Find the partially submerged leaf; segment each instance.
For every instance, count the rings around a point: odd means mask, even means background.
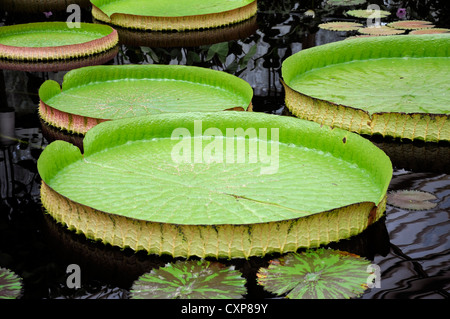
[[[410,30],[425,29],[432,28],[435,26],[431,23],[433,22],[418,20],[405,20],[401,21],[397,21],[387,24],[387,26],[392,28],[404,30]]]
[[[354,17],[366,19],[372,17],[372,18],[377,17],[384,18],[392,14],[388,11],[382,10],[368,10],[362,9],[360,10],[350,10],[346,12],[346,14]]]
[[[335,21],[337,22],[330,22],[319,24],[319,28],[327,30],[338,31],[354,31],[359,29],[363,27],[363,25],[359,23],[349,22],[339,21]]]
[[[353,6],[362,4],[366,3],[367,0],[327,0],[327,4],[333,6]]]
[[[396,207],[409,210],[428,210],[433,208],[437,206],[436,202],[430,202],[437,199],[437,197],[430,193],[422,191],[410,190],[401,190],[397,191],[388,193],[387,204]]]
[[[0,268],[0,299],[16,299],[20,297],[22,289],[22,283],[21,278],[12,271],[8,269],[4,268]]]
[[[410,35],[414,35],[431,34],[437,34],[450,33],[450,29],[444,28],[427,28],[429,29],[424,29],[414,30],[409,33]]]
[[[308,250],[302,253],[291,253],[284,256],[278,260],[272,261],[268,268],[261,268],[257,275],[259,284],[266,290],[277,295],[281,295],[291,299],[346,299],[359,296],[367,289],[367,282],[369,275],[368,271],[369,261],[356,255],[344,252],[321,248],[316,250]]]
[[[227,267],[217,262],[212,262],[204,260],[191,261],[178,261],[174,263],[170,263],[163,267],[142,275],[139,279],[134,282],[130,292],[132,299],[234,299],[241,298],[245,295],[247,291],[245,287],[246,281],[241,275],[240,271],[235,270],[233,266]]]
[[[405,33],[405,30],[400,30],[385,26],[373,26],[371,27],[359,28],[358,32],[365,35],[371,35],[382,36],[393,35],[397,35]]]

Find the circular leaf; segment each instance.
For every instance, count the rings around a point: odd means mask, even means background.
[[[388,193],[387,203],[392,206],[404,209],[411,210],[428,210],[433,208],[437,206],[437,203],[429,202],[438,198],[430,193],[421,191],[411,190],[401,190],[394,192]]]
[[[226,267],[221,263],[202,260],[196,261],[178,261],[175,263],[170,263],[163,267],[152,271],[141,276],[133,285],[131,291],[131,299],[232,299],[241,298],[246,292],[245,284],[246,280],[242,277],[240,272],[231,267]]]
[[[319,28],[326,29],[324,30],[339,31],[354,31],[359,29],[362,28],[362,24],[358,23],[350,22],[329,22],[325,23],[319,24]]]
[[[362,9],[360,10],[351,10],[346,12],[346,14],[357,18],[361,18],[366,19],[370,17],[374,17],[374,10],[366,10]],[[391,13],[388,11],[380,10],[376,10],[376,14],[378,17],[378,14],[380,18],[384,18],[390,15]]]
[[[389,23],[387,26],[392,28],[404,30],[409,30],[424,29],[433,28],[434,26],[431,22],[427,21],[417,20],[404,20],[402,21],[397,21]]]
[[[14,273],[10,270],[4,268],[0,268],[0,299],[16,299],[21,296],[22,285],[21,278]]]
[[[414,30],[409,33],[411,35],[431,34],[435,34],[450,33],[450,29],[444,28],[431,28],[427,29],[424,29]]]
[[[388,35],[396,35],[405,33],[405,31],[403,30],[395,29],[390,27],[384,26],[377,26],[375,27],[367,27],[359,29],[358,32],[362,34],[369,35],[387,36]]]
[[[369,261],[356,255],[345,252],[328,249],[318,249],[316,250],[308,250],[302,253],[291,253],[277,260],[271,261],[269,268],[261,268],[257,275],[259,284],[266,290],[277,295],[286,295],[287,298],[296,299],[347,299],[361,295],[367,289],[368,271]]]

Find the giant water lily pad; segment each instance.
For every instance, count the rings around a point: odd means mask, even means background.
[[[41,22],[6,26],[0,27],[0,58],[14,60],[51,60],[75,58],[79,58],[106,51],[114,47],[118,42],[118,36],[117,32],[109,26],[87,23],[80,23],[80,27],[69,27],[66,22]]]
[[[246,281],[241,272],[234,269],[234,266],[228,267],[217,262],[213,262],[202,260],[194,260],[190,261],[178,261],[174,263],[170,263],[165,266],[154,270],[141,276],[134,282],[131,291],[131,299],[232,299],[241,298],[247,291],[245,287]]]
[[[96,66],[77,69],[71,71],[65,75],[62,87],[55,81],[51,80],[44,82],[39,91],[41,101],[39,111],[41,118],[50,125],[75,133],[85,134],[89,129],[103,121],[136,116],[174,112],[209,111],[219,111],[238,108],[244,110],[251,106],[253,91],[249,84],[243,80],[228,73],[198,67],[171,65],[124,65],[122,66]]]
[[[370,261],[353,254],[324,248],[315,250],[308,250],[300,254],[296,253],[291,253],[279,259],[271,261],[269,268],[261,268],[258,273],[258,283],[263,286],[267,290],[278,295],[286,295],[287,298],[294,299],[347,299],[359,296],[368,288],[368,282],[370,265]]]
[[[66,142],[56,141],[47,146],[38,161],[38,169],[43,181],[40,197],[46,210],[59,222],[91,239],[160,255],[239,258],[264,255],[268,253],[294,251],[300,247],[312,247],[358,234],[381,217],[385,209],[385,196],[392,173],[392,167],[389,158],[369,141],[354,133],[298,119],[251,112],[192,113],[152,115],[101,123],[89,131],[84,138],[84,154],[76,147]]]
[[[175,30],[182,31],[218,27],[242,21],[247,19],[255,15],[257,11],[257,0],[231,0],[227,1],[215,0],[204,1],[200,0],[189,1],[179,0],[166,1],[152,0],[91,0],[92,6],[92,15],[97,20],[127,28],[150,30],[160,31],[161,30]]]
[[[377,134],[412,140],[422,140],[434,142],[442,140],[450,141],[449,103],[450,79],[450,35],[392,36],[360,38],[337,42],[301,51],[285,60],[282,67],[282,72],[286,94],[286,104],[291,113],[298,117],[368,135]]]

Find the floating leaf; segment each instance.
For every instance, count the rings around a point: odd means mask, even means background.
[[[151,0],[142,1],[134,0],[91,0],[92,5],[92,14],[94,18],[100,21],[127,28],[158,31],[165,30],[175,30],[179,31],[201,29],[224,26],[246,20],[255,15],[257,11],[257,0],[236,0],[232,1],[214,0],[210,0],[206,2],[202,0],[173,0],[169,1]]]
[[[367,289],[367,282],[369,275],[368,268],[371,262],[354,254],[324,248],[315,250],[308,250],[302,253],[291,253],[277,260],[271,261],[269,268],[261,268],[257,275],[259,284],[266,290],[277,295],[286,295],[287,298],[294,299],[346,299],[359,296]]]
[[[363,9],[359,10],[351,10],[346,12],[346,14],[354,17],[366,19],[370,17],[374,17],[376,16],[382,18],[384,18],[390,15],[391,14],[389,11],[379,10],[366,10]]]
[[[349,22],[345,22],[338,21],[334,22],[330,22],[319,24],[319,28],[326,29],[324,30],[341,31],[354,31],[359,29],[363,27],[363,25],[359,23]]]
[[[327,4],[331,6],[351,6],[363,4],[368,0],[327,0]]]
[[[38,160],[38,171],[44,182],[41,189],[41,199],[44,206],[55,219],[90,238],[117,246],[147,251],[151,253],[186,257],[191,256],[236,258],[263,255],[273,252],[286,252],[350,237],[359,233],[383,214],[386,191],[392,175],[392,168],[388,157],[369,141],[356,134],[294,118],[279,117],[255,112],[191,112],[193,113],[155,115],[105,122],[88,131],[84,139],[84,155],[76,147],[66,142],[56,141],[47,146]],[[281,197],[274,189],[285,189]]]
[[[431,22],[427,21],[417,20],[404,20],[402,21],[397,21],[387,24],[387,26],[392,28],[404,30],[411,30],[424,29],[433,28],[434,26]]]
[[[5,268],[0,268],[0,299],[14,299],[19,298],[21,294],[22,286],[21,278],[11,271]]]
[[[389,205],[397,207],[402,209],[413,210],[428,210],[433,208],[437,206],[437,203],[429,202],[438,198],[430,193],[422,191],[410,190],[399,190],[401,191],[392,192],[388,193],[388,197],[387,202]]]
[[[98,53],[104,52],[116,46],[118,42],[118,34],[116,30],[106,25],[87,23],[80,23],[80,28],[69,28],[66,22],[42,22],[38,23],[21,24],[0,27],[0,58],[15,60],[57,60],[84,57]]]
[[[234,266],[226,267],[221,263],[202,260],[195,261],[178,261],[175,263],[170,263],[163,267],[142,275],[139,279],[134,282],[131,291],[131,299],[234,299],[241,298],[247,292],[245,287],[246,281],[241,275],[240,271],[234,269]]]
[[[323,124],[344,128],[356,132],[369,135],[377,134],[411,140],[440,141],[450,141],[450,110],[448,106],[448,94],[450,79],[450,60],[447,49],[450,45],[450,35],[440,35],[390,36],[376,36],[335,42],[300,51],[283,61],[282,71],[283,81],[286,91],[286,106],[295,116]],[[384,27],[390,31],[401,32],[405,31]],[[366,28],[366,30],[379,30],[382,28]]]
[[[409,33],[410,34],[414,35],[429,34],[435,34],[450,33],[450,29],[442,28],[430,28],[428,29],[424,29],[414,30]]]
[[[358,32],[365,35],[388,36],[386,35],[397,35],[405,33],[405,31],[403,30],[395,29],[390,27],[384,26],[377,26],[375,27],[367,27],[359,29]]]

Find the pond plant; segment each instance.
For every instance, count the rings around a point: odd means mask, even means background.
[[[8,269],[0,267],[0,299],[16,299],[20,297],[22,293],[22,279],[16,274],[12,271]]]
[[[179,260],[144,274],[135,280],[130,290],[130,299],[241,299],[247,292],[246,285],[246,279],[242,277],[242,273],[231,266],[228,267],[216,261],[200,260]]]
[[[403,209],[412,210],[428,210],[436,207],[437,203],[431,201],[437,200],[436,196],[428,192],[413,190],[400,190],[393,192],[389,192],[387,198],[387,203],[392,206]]]
[[[378,135],[411,140],[420,140],[428,142],[450,141],[450,132],[449,111],[445,93],[449,88],[449,61],[450,35],[436,35],[392,36],[359,38],[336,42],[300,51],[284,61],[282,68],[283,83],[286,91],[286,106],[293,115],[323,124],[342,128],[365,135]]]
[[[342,251],[322,248],[314,250],[309,249],[301,253],[290,253],[277,259],[270,261],[269,267],[260,269],[257,275],[258,279],[258,284],[262,285],[264,289],[276,295],[285,297],[291,299],[347,299],[357,297],[363,294],[368,287],[367,281],[369,276],[368,269],[370,269],[370,261],[357,255]]]
[[[69,28],[65,22],[37,22],[33,23],[6,26],[0,27],[0,58],[10,60],[41,61],[45,61],[63,59],[72,59],[84,57],[104,52],[114,48],[118,42],[118,32],[109,26],[89,23],[80,23],[80,28]]]
[[[392,166],[387,156],[370,142],[354,133],[290,117],[279,117],[253,112],[224,112],[202,113],[190,112],[144,116],[101,123],[88,131],[84,139],[84,154],[76,147],[66,142],[56,141],[47,146],[38,161],[38,169],[42,178],[41,199],[46,210],[55,220],[86,237],[116,246],[142,250],[158,255],[239,258],[294,251],[300,247],[314,247],[356,235],[380,218],[384,213],[387,188],[392,175]]]
[[[156,0],[91,0],[92,6],[92,14],[95,19],[118,26],[126,28],[159,31],[163,31],[174,30],[179,31],[212,28],[219,27],[243,21],[250,18],[256,14],[257,10],[257,0],[243,0],[225,1],[211,0],[207,2],[197,0],[193,1],[176,0],[168,2],[163,2]]]
[[[72,70],[64,76],[62,87],[56,81],[48,80],[42,84],[39,90],[40,103],[39,112],[42,119],[50,125],[73,133],[84,134],[92,127],[103,121],[152,114],[189,112],[196,111],[221,111],[229,109],[251,110],[251,103],[253,92],[249,84],[240,78],[226,73],[199,67],[172,65],[124,65],[122,66],[98,66],[88,67]]]

